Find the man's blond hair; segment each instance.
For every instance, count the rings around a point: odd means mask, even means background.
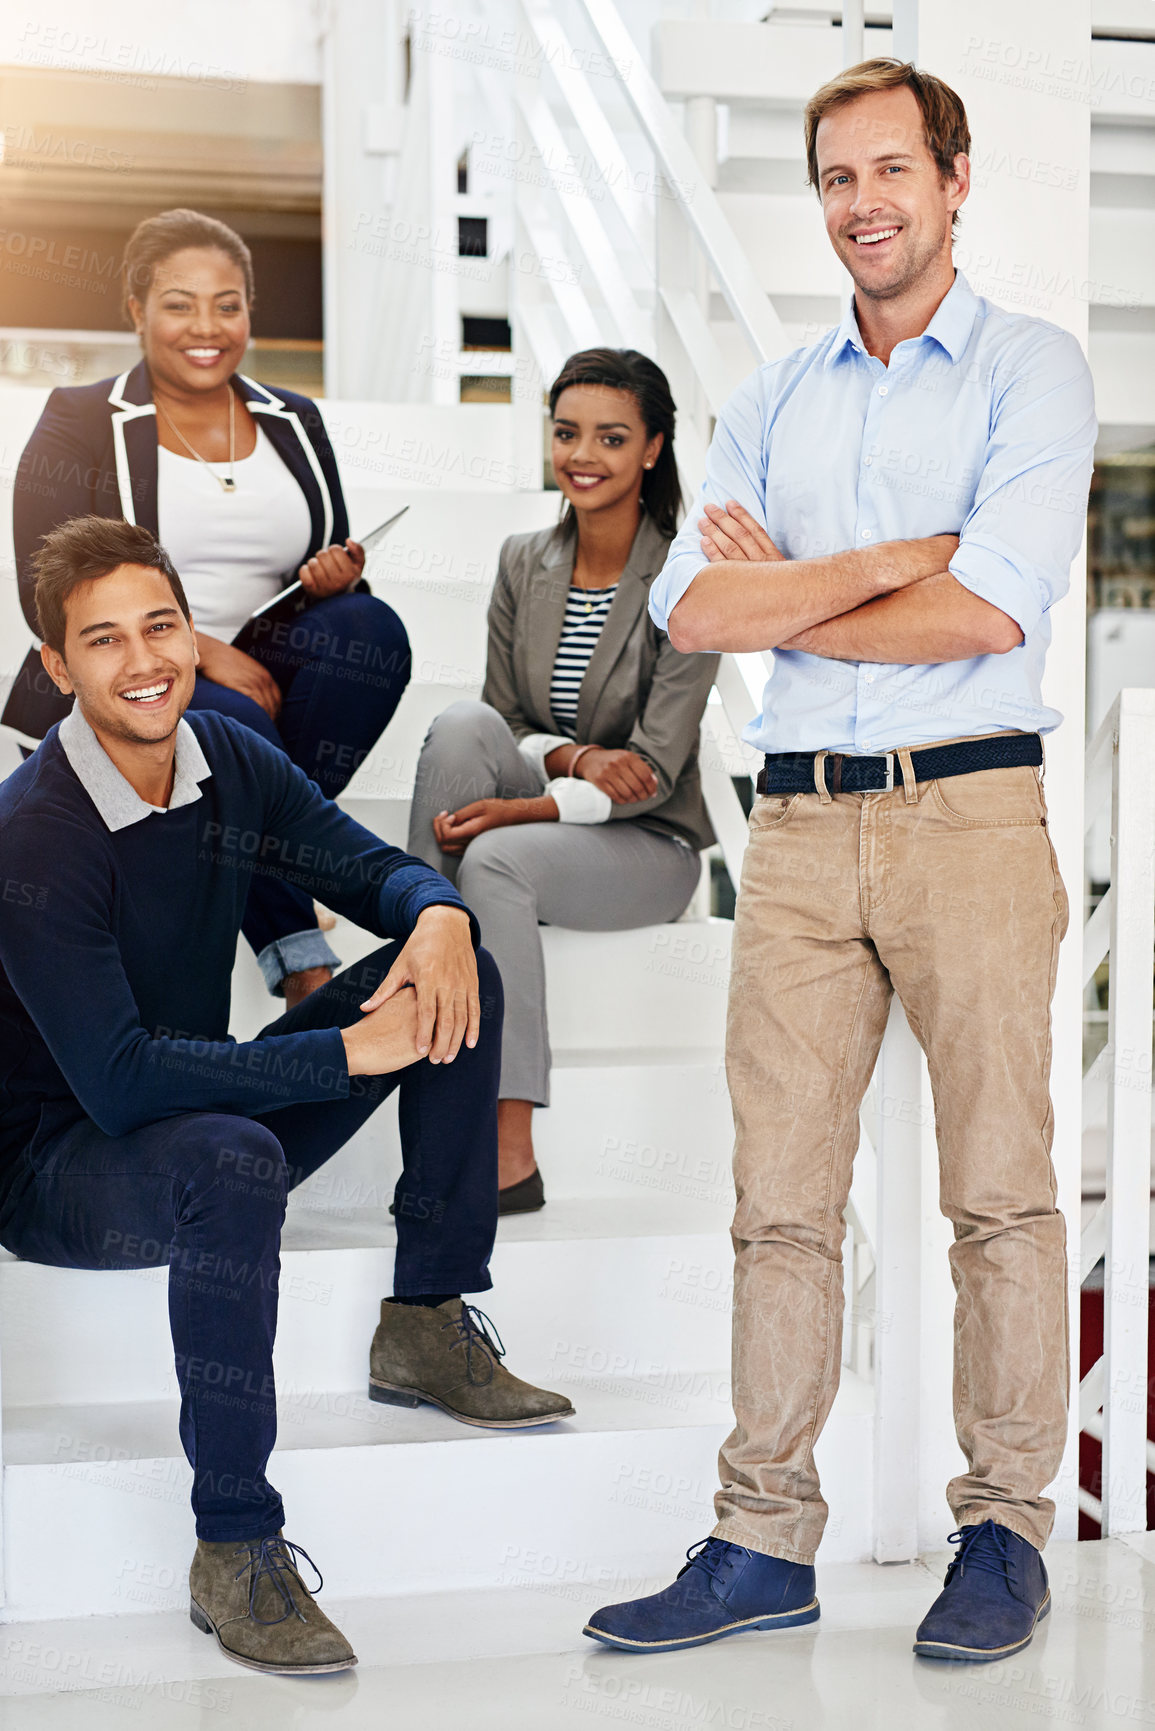
[[[944,181],[953,176],[956,155],[970,155],[971,139],[965,108],[958,94],[941,80],[909,63],[886,57],[873,58],[847,69],[819,89],[808,102],[804,114],[804,131],[809,184],[821,195],[818,171],[816,137],[821,119],[863,95],[906,87],[911,90],[921,110],[927,147]],[[959,221],[957,211],[952,222]]]

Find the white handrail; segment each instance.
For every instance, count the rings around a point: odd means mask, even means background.
[[[790,340],[746,253],[732,229],[656,82],[639,60],[635,44],[611,0],[581,0],[587,16],[610,61],[615,64],[626,97],[656,157],[671,195],[675,198],[704,255],[733,315],[758,361],[772,359],[790,349]]]

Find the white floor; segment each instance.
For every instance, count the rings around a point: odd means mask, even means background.
[[[0,1628],[0,1731],[119,1731],[126,1726],[158,1731],[237,1726],[246,1731],[308,1731],[323,1724],[425,1731],[553,1731],[562,1727],[623,1725],[677,1731],[992,1731],[1043,1724],[1104,1728],[1155,1724],[1155,1534],[1135,1541],[1053,1546],[1048,1555],[1055,1609],[1028,1650],[1014,1660],[979,1667],[949,1667],[913,1658],[912,1631],[934,1595],[944,1557],[909,1566],[838,1565],[819,1572],[822,1622],[799,1632],[735,1637],[703,1649],[649,1659],[611,1653],[581,1637],[585,1615],[611,1594],[585,1584],[327,1605],[359,1651],[359,1668],[342,1676],[294,1681],[260,1678],[228,1663],[180,1611]],[[151,1584],[140,1583],[140,1603],[148,1603]]]

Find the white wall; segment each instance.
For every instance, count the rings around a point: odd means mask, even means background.
[[[321,0],[197,0],[196,6],[160,6],[149,0],[29,0],[0,10],[0,64],[90,72],[124,86],[127,99],[136,81],[162,76],[201,79],[217,88],[235,88],[248,82],[320,82]]]

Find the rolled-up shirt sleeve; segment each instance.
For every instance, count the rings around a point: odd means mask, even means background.
[[[660,630],[668,632],[670,615],[700,570],[709,562],[701,547],[700,521],[705,503],[723,505],[732,498],[742,504],[761,525],[766,526],[766,403],[769,392],[769,366],[758,369],[737,388],[721,410],[707,456],[705,478],[694,503],[671,545],[664,568],[650,587],[649,615]]]
[[[972,507],[962,526],[959,546],[948,568],[959,583],[1012,618],[1027,637],[1069,586],[1070,568],[1081,544],[1097,428],[1090,371],[1078,341],[1067,333],[1044,326],[1037,349],[1025,364],[1019,359],[1005,391],[993,395],[990,433]]]

